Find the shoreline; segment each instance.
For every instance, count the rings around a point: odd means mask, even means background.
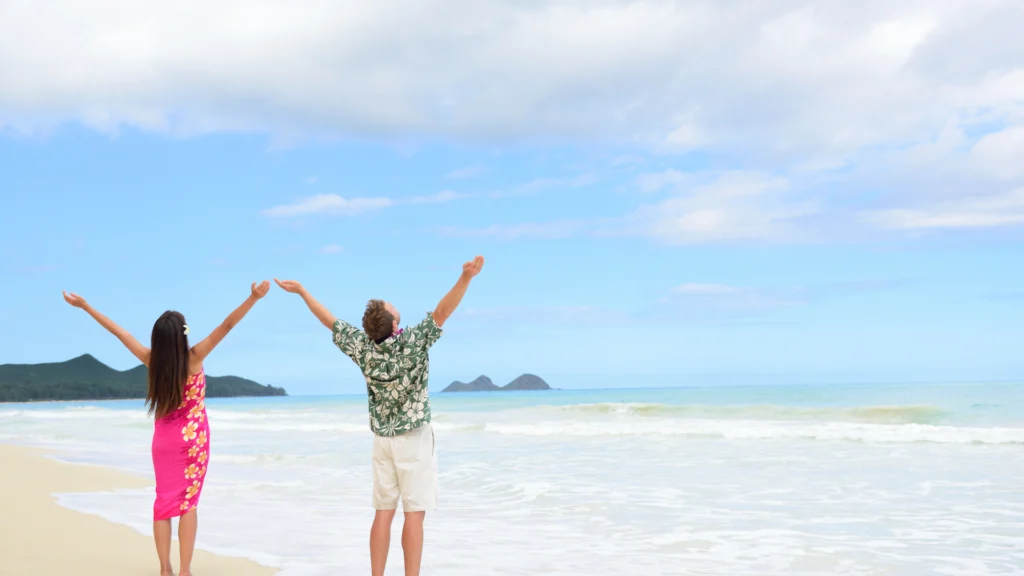
[[[143,488],[153,486],[149,479],[101,466],[65,463],[46,456],[46,451],[16,445],[0,444],[0,501],[0,568],[0,572],[15,574],[77,574],[88,576],[158,574],[159,566],[152,539],[128,526],[114,523],[94,515],[78,512],[59,505],[53,494],[75,492],[109,492],[121,489]],[[216,555],[201,549],[203,536],[200,531],[192,567],[195,573],[229,576],[268,576],[278,573],[277,569],[264,566],[245,558]],[[171,559],[177,571],[177,540],[172,540]]]
[[[849,382],[842,381],[817,383],[801,382],[781,384],[776,383],[762,384],[696,384],[657,386],[580,388],[551,388],[547,390],[525,390],[503,391],[507,394],[528,394],[538,392],[597,393],[644,393],[689,390],[752,388],[802,388],[826,386],[834,386],[838,388],[925,386],[936,387],[973,385],[992,386],[1024,386],[1024,380],[966,380],[964,381],[941,381],[937,382],[921,381]],[[314,399],[365,399],[366,394],[362,391],[347,393],[288,394],[281,396],[211,396],[207,398],[213,400],[269,398]],[[66,403],[95,403],[120,402],[134,400],[143,401],[144,397],[134,398],[84,399],[72,400],[52,400],[0,401],[0,408],[27,405]],[[445,392],[441,390],[429,390],[432,398],[448,398],[472,395],[490,391]]]
[[[0,407],[33,404],[45,404],[68,403],[87,402],[91,403],[108,402],[139,401],[145,401],[146,397],[127,397],[123,398],[83,399],[55,400],[36,400],[14,401],[0,401]],[[208,396],[207,399],[212,399],[217,400],[221,399],[244,398],[280,398],[291,397],[286,394],[284,395],[244,396]]]

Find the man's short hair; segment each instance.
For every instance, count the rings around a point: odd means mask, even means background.
[[[395,318],[388,310],[384,301],[377,299],[371,299],[368,303],[362,319],[363,330],[371,339],[378,343],[382,342],[392,335],[393,331]]]

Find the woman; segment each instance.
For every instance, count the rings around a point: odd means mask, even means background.
[[[171,532],[171,518],[179,517],[178,534],[180,553],[180,576],[191,576],[190,565],[194,549],[197,527],[197,507],[209,463],[210,435],[204,400],[206,383],[202,362],[227,334],[270,289],[269,281],[251,285],[251,295],[206,338],[190,349],[188,342],[189,329],[182,314],[171,310],[163,313],[153,325],[150,348],[145,347],[128,332],[94,309],[80,296],[64,292],[64,299],[71,305],[85,311],[121,341],[148,369],[148,384],[146,406],[155,419],[152,447],[152,456],[156,482],[156,498],[154,504],[154,537],[161,568],[161,576],[174,575],[170,562]]]

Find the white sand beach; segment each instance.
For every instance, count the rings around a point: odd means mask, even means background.
[[[151,575],[159,572],[152,539],[126,526],[115,524],[95,516],[72,511],[57,504],[52,494],[70,492],[106,492],[122,488],[143,488],[152,484],[148,479],[96,466],[65,464],[46,457],[42,452],[20,447],[0,445],[0,565],[0,574],[21,576],[42,575],[118,576]],[[244,559],[222,557],[197,549],[193,563],[193,573],[223,576],[256,576],[274,574],[278,571]],[[175,541],[172,557],[176,559],[178,554]]]

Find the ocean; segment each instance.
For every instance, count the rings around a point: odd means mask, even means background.
[[[726,575],[787,574],[906,575],[1024,575],[1024,384],[755,386],[448,394],[432,394],[440,471],[440,509],[427,515],[423,574],[462,576],[499,575]],[[368,573],[368,530],[372,519],[370,449],[365,396],[208,399],[212,436],[212,460],[200,510],[199,546],[213,552],[245,556],[282,569],[285,576]],[[53,449],[60,460],[103,465],[152,477],[149,451],[151,426],[139,401],[0,404],[0,442]],[[151,533],[152,489],[56,495],[61,505]],[[396,521],[388,575],[403,574]]]

